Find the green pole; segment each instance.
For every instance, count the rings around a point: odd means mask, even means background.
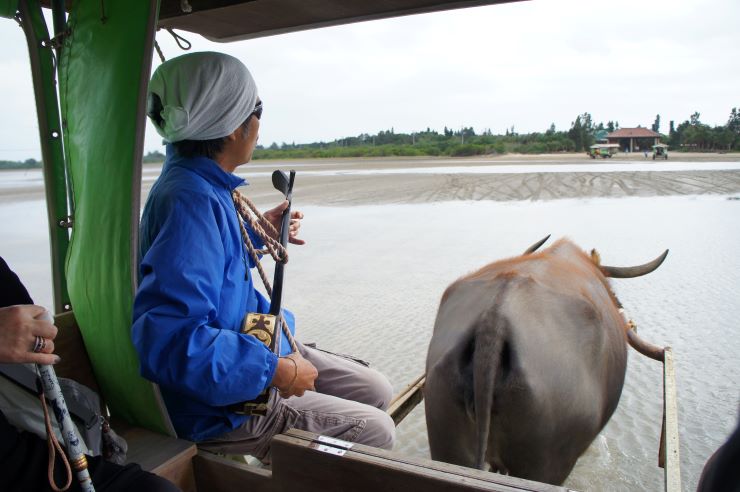
[[[42,156],[51,251],[52,276],[54,297],[54,311],[58,313],[71,309],[65,274],[64,265],[69,245],[69,233],[68,228],[71,224],[69,218],[66,175],[59,110],[57,95],[53,53],[46,24],[38,0],[21,0],[19,4],[20,21],[27,39],[35,95]]]

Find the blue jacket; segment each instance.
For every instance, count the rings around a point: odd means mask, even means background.
[[[220,435],[239,427],[248,418],[227,411],[225,406],[254,398],[272,381],[278,359],[256,338],[238,333],[245,312],[269,312],[269,301],[254,288],[250,268],[254,266],[243,244],[231,191],[244,183],[243,179],[224,171],[212,160],[205,158],[181,158],[169,145],[162,173],[152,188],[143,213],[140,229],[140,283],[134,302],[132,338],[140,359],[142,376],[159,384],[166,406],[179,437],[199,441]],[[284,310],[285,319],[294,331],[293,315]],[[281,354],[289,353],[288,341],[282,337]],[[259,249],[263,243],[249,230],[253,243]]]

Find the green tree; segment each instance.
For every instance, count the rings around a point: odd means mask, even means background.
[[[654,122],[651,128],[653,132],[659,133],[660,123],[660,116],[661,115],[657,114]]]
[[[568,137],[573,141],[575,151],[578,152],[582,151],[584,146],[583,137],[583,126],[581,120],[580,114],[572,124],[571,128],[568,133]]]
[[[147,154],[143,156],[143,163],[149,163],[164,162],[166,156],[159,151],[151,151],[147,153]]]
[[[726,126],[728,130],[736,134],[740,135],[740,112],[737,108],[733,107],[732,109]]]

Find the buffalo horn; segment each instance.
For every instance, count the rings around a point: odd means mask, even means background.
[[[664,253],[652,261],[639,266],[623,267],[600,266],[601,271],[606,277],[619,278],[632,278],[648,274],[657,269],[665,259],[669,250],[666,250]]]
[[[547,235],[546,237],[540,240],[529,247],[523,254],[523,255],[527,255],[533,253],[547,241],[550,237],[550,235]]]
[[[665,349],[664,349],[644,340],[638,336],[636,331],[633,327],[627,330],[627,337],[629,345],[642,354],[652,359],[659,361],[665,361]]]

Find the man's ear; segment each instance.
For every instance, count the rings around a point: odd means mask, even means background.
[[[238,127],[235,131],[223,138],[230,142],[236,141],[237,137],[238,139],[237,131],[238,133],[241,129],[241,127]]]

